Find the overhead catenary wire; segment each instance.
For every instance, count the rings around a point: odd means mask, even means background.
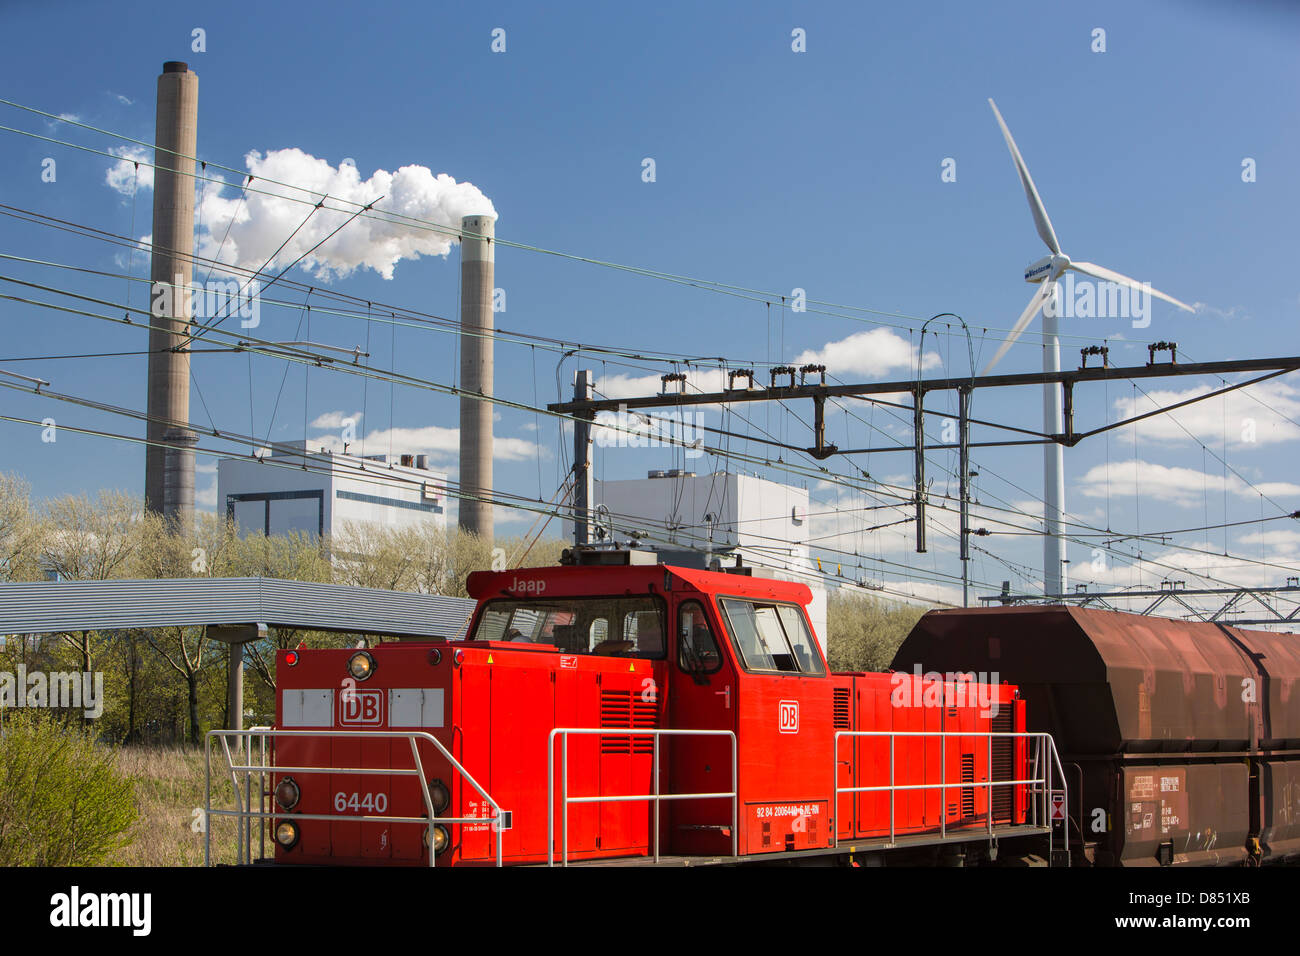
[[[82,314],[115,322],[120,322],[137,327],[144,328],[144,326],[133,323],[128,320],[118,320],[108,316],[102,316],[92,313],[88,313],[37,301],[18,299],[16,301],[25,301],[33,304],[56,308],[60,310]],[[768,465],[778,464],[782,465],[788,470],[793,470],[791,463],[781,461],[775,462],[770,459],[759,458],[755,456],[738,456],[735,452],[731,452],[730,457],[739,457],[753,464]],[[260,354],[268,354],[283,359],[320,363],[320,357],[307,355],[288,355],[273,351],[267,352],[263,350]],[[815,471],[808,471],[804,472],[807,476],[829,481],[841,480],[841,476],[834,475],[824,468],[820,468]],[[353,366],[339,366],[331,365],[327,367],[354,374],[364,371]],[[440,386],[436,383],[424,383],[424,385],[447,391],[448,386]],[[533,411],[541,415],[544,411],[523,406],[524,410]],[[720,450],[706,447],[706,451],[711,454],[715,454]],[[498,399],[492,399],[499,404],[511,404]],[[260,343],[274,348],[276,343]],[[217,334],[230,335],[221,330],[216,330]],[[250,343],[249,347],[255,350],[257,343]],[[85,299],[92,298],[73,294],[77,298]],[[543,413],[550,415],[558,415],[547,410]],[[8,296],[0,296],[4,298],[16,299],[16,297]],[[850,482],[851,486],[860,487],[856,483]],[[90,299],[103,304],[103,300]],[[19,282],[25,285],[34,285],[30,283]],[[411,384],[409,381],[403,384]],[[52,290],[58,292],[63,290]],[[1124,552],[1116,552],[1122,554]]]
[[[784,468],[789,468],[788,463],[786,463],[782,460],[779,459],[780,466]],[[1225,511],[1226,509],[1226,485],[1225,487]],[[276,356],[276,358],[283,358],[283,356]],[[250,363],[251,361],[251,350],[250,352]],[[783,326],[783,334],[784,332],[784,324]],[[1108,531],[1109,533],[1109,526]]]

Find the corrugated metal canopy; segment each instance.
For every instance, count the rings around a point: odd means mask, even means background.
[[[206,625],[261,624],[287,628],[412,637],[462,637],[476,602],[470,599],[337,585],[262,578],[183,578],[173,579],[32,582],[0,584],[0,634],[22,634],[88,630]]]

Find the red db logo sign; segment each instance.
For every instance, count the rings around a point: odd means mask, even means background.
[[[779,733],[798,733],[799,727],[799,708],[798,701],[779,701]]]
[[[382,692],[373,690],[361,691],[354,690],[340,694],[340,725],[376,726],[382,724]]]

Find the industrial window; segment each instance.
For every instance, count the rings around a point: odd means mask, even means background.
[[[310,490],[227,494],[226,499],[227,518],[235,522],[242,532],[262,530],[267,536],[298,531],[324,536],[324,491],[316,489]]]
[[[648,597],[622,598],[573,598],[541,600],[495,600],[486,605],[471,639],[553,644],[564,653],[647,658],[665,657],[663,614],[660,600]]]
[[[678,664],[680,669],[689,673],[712,673],[721,669],[721,655],[710,628],[706,612],[702,604],[691,599],[680,606],[678,624]]]
[[[757,602],[723,597],[719,602],[725,614],[727,627],[743,665],[751,672],[792,673],[819,676],[824,675],[824,668],[801,609],[797,605]]]

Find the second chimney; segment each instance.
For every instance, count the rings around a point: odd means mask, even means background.
[[[475,215],[462,218],[461,345],[460,388],[472,394],[493,395],[493,362],[494,216]],[[493,537],[493,509],[489,501],[493,485],[492,464],[493,458],[492,403],[463,395],[460,404],[460,465],[459,480],[462,497],[459,503],[459,528],[490,541]]]

